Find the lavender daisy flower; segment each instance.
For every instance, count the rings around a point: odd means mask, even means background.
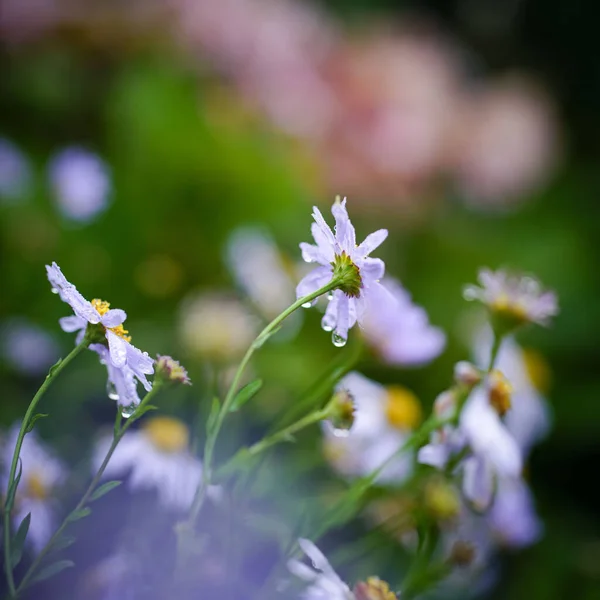
[[[108,169],[103,161],[93,153],[78,147],[70,147],[59,152],[52,159],[48,168],[49,176],[57,204],[62,214],[73,221],[88,222],[107,207],[110,190],[110,181]]]
[[[349,218],[346,208],[346,198],[342,201],[336,200],[332,207],[332,213],[336,222],[334,234],[317,208],[312,208],[315,221],[310,228],[316,244],[301,243],[302,258],[307,262],[315,262],[320,265],[303,278],[297,286],[296,292],[298,299],[316,291],[335,278],[339,280],[339,285],[330,296],[329,303],[322,321],[322,326],[325,331],[333,331],[332,338],[334,345],[342,346],[346,343],[349,329],[358,321],[361,325],[368,305],[373,301],[372,295],[380,286],[379,280],[384,276],[385,266],[382,260],[368,257],[370,253],[374,250],[386,239],[388,232],[384,228],[369,235],[361,244],[357,246],[355,230]]]
[[[363,329],[366,339],[378,352],[386,363],[394,365],[422,365],[432,360],[440,354],[445,344],[445,335],[440,329],[430,325],[425,310],[412,302],[409,293],[394,279],[387,277],[371,293],[379,298],[366,312]]]
[[[556,316],[559,312],[556,294],[551,291],[544,291],[539,281],[532,277],[511,275],[504,270],[492,271],[488,269],[480,269],[478,276],[480,287],[473,285],[466,286],[464,290],[464,297],[468,300],[478,300],[485,305],[501,327],[501,332],[505,333],[523,324],[530,323],[536,323],[542,325],[548,325],[551,317]]]
[[[79,331],[75,343],[82,341],[89,324],[102,327],[107,348],[101,343],[90,344],[90,349],[96,351],[109,370],[109,380],[117,388],[130,390],[122,399],[119,394],[119,404],[125,404],[125,397],[138,399],[133,403],[139,403],[139,397],[131,391],[131,373],[139,380],[148,392],[152,386],[145,376],[154,373],[153,360],[146,352],[142,352],[130,343],[131,339],[123,325],[127,315],[122,309],[110,309],[109,303],[95,298],[91,303],[83,297],[72,284],[67,281],[57,264],[53,262],[51,266],[46,266],[48,277],[54,292],[58,294],[62,300],[71,306],[76,315],[60,319],[61,328],[67,332]]]
[[[309,567],[298,560],[289,560],[288,565],[289,570],[298,577],[311,584],[301,596],[303,600],[355,600],[355,596],[347,585],[337,574],[321,551],[310,541],[306,539],[300,539],[299,544],[301,548],[313,563],[313,568]]]
[[[11,202],[20,200],[26,194],[31,183],[31,167],[25,155],[13,143],[6,139],[0,137],[0,199]]]

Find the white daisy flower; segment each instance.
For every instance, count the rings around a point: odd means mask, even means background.
[[[155,490],[161,503],[165,508],[180,511],[188,510],[193,500],[195,492],[201,480],[203,469],[201,461],[191,453],[189,448],[190,436],[188,427],[181,421],[172,417],[160,416],[147,419],[139,429],[127,432],[117,447],[104,473],[105,478],[117,478],[129,475],[129,485],[132,490]],[[107,436],[100,440],[95,450],[93,464],[97,469],[105,457],[113,437]],[[219,495],[218,486],[210,486],[208,493],[215,498]]]
[[[381,296],[381,300],[371,304],[365,315],[363,332],[369,344],[373,346],[385,361],[390,364],[407,366],[424,364],[432,360],[440,354],[445,344],[445,335],[440,329],[432,326],[424,309],[414,304],[408,292],[394,278],[386,277],[382,282],[383,287],[373,290],[374,294]]]
[[[380,285],[379,280],[384,276],[385,266],[381,259],[370,258],[369,254],[374,250],[387,238],[388,232],[382,229],[368,235],[360,245],[356,244],[355,230],[349,218],[345,199],[340,202],[336,200],[332,207],[332,213],[336,222],[334,235],[318,208],[313,207],[313,216],[315,220],[311,228],[312,234],[316,245],[305,243],[300,244],[303,260],[320,264],[300,281],[296,289],[297,298],[303,297],[325,286],[335,277],[342,277],[340,284],[332,293],[321,325],[325,331],[333,331],[332,338],[334,345],[342,346],[346,343],[349,329],[357,323],[362,324],[368,304],[379,301],[372,294]]]
[[[53,496],[56,490],[64,481],[67,475],[67,467],[40,440],[34,430],[24,437],[20,453],[20,458],[22,469],[22,474],[15,498],[13,517],[14,528],[18,527],[27,514],[31,512],[31,520],[27,539],[37,553],[49,540],[56,528],[57,522],[56,518],[57,502]],[[8,467],[11,463],[21,423],[17,423],[11,428],[2,444],[2,459],[5,466],[2,477],[3,490],[8,487]]]
[[[537,386],[543,383],[535,380],[540,372],[543,376],[544,367],[534,354],[523,351],[512,338],[506,338],[503,342],[496,360],[496,368],[506,376],[512,387],[511,406],[504,418],[504,422],[508,430],[517,441],[524,454],[528,454],[532,446],[544,438],[549,432],[551,425],[551,413],[550,408]],[[491,331],[487,329],[480,332],[475,338],[474,357],[477,364],[483,365],[487,364],[492,341]]]
[[[105,163],[96,155],[82,148],[72,147],[63,150],[54,155],[49,164],[48,171],[50,181],[58,207],[62,214],[69,219],[80,222],[88,222],[107,207],[111,186],[109,171]]]
[[[295,301],[295,286],[291,276],[286,268],[275,242],[265,231],[256,227],[244,227],[234,231],[228,240],[226,250],[226,262],[236,281],[258,310],[270,320],[278,315]]]
[[[298,577],[310,583],[309,587],[304,591],[301,597],[304,600],[355,600],[355,596],[347,585],[342,580],[333,569],[321,551],[310,541],[306,539],[299,539],[299,546],[314,564],[312,568],[297,560],[289,560],[288,565],[289,570]]]
[[[126,380],[131,392],[118,398],[119,403],[127,406],[133,403],[128,401],[133,398],[136,405],[140,399],[131,390],[132,376],[138,379],[148,392],[152,386],[145,376],[154,373],[153,360],[146,352],[142,352],[130,343],[131,339],[123,325],[127,315],[122,309],[110,309],[110,303],[97,299],[88,302],[64,276],[54,261],[51,266],[46,266],[48,277],[54,292],[74,310],[75,316],[60,318],[60,324],[63,330],[69,332],[79,331],[75,343],[80,343],[89,324],[100,325],[103,329],[108,348],[100,344],[91,344],[90,348],[98,353],[109,370],[109,381],[118,388],[117,380]]]
[[[397,451],[408,438],[410,432],[418,423],[421,417],[421,410],[417,398],[407,389],[397,386],[385,387],[368,379],[359,373],[353,372],[344,377],[337,386],[337,391],[346,390],[353,399],[355,407],[354,422],[349,430],[336,430],[328,421],[323,424],[325,455],[337,471],[348,477],[356,477],[368,475],[379,467]],[[403,453],[388,464],[379,475],[378,480],[385,483],[401,483],[412,471],[412,456],[408,453]]]
[[[551,291],[544,291],[539,281],[532,277],[512,275],[501,269],[495,272],[488,269],[480,269],[478,276],[480,287],[473,285],[466,286],[464,290],[464,297],[468,300],[477,300],[483,303],[495,317],[499,318],[510,329],[525,323],[536,323],[542,325],[547,325],[552,317],[557,315],[559,311],[556,294]]]

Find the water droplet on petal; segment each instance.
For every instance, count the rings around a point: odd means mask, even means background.
[[[332,342],[334,346],[338,347],[342,347],[346,344],[347,340],[348,339],[340,335],[336,332],[334,331],[332,335]]]
[[[134,404],[130,404],[132,405],[121,407],[121,413],[122,417],[126,419],[130,418],[135,411],[138,405]]]
[[[58,294],[59,290],[57,288],[53,287],[51,289],[51,293],[56,294]]]
[[[332,432],[334,436],[340,438],[347,438],[350,432],[348,429],[336,428],[332,428]]]
[[[330,320],[326,317],[328,316],[324,316],[321,321],[321,326],[324,331],[329,332],[333,331],[334,327]]]
[[[312,306],[312,302],[307,302],[301,305],[304,308],[311,308]]]
[[[117,401],[121,398],[120,397],[116,389],[115,385],[112,381],[108,380],[107,382],[106,389],[109,399]]]
[[[334,296],[333,297],[333,292],[332,294],[331,292],[327,294],[327,300],[331,301],[332,300]]]

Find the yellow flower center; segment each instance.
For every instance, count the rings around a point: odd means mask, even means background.
[[[145,434],[156,448],[165,453],[175,453],[183,451],[188,447],[189,441],[189,431],[186,425],[182,422],[174,418],[162,416],[150,419],[144,424],[143,429]]]
[[[26,485],[27,495],[32,498],[39,500],[45,500],[48,496],[48,490],[39,472],[34,472],[27,477]]]
[[[388,422],[394,427],[401,429],[413,429],[418,425],[422,417],[422,413],[421,406],[418,399],[415,394],[406,388],[399,386],[389,386],[387,389],[387,400],[385,410]]]
[[[513,389],[510,383],[500,370],[494,369],[490,374],[489,402],[499,415],[502,416],[511,408],[511,397]]]
[[[366,582],[360,582],[356,584],[354,591],[357,600],[397,600],[397,596],[391,591],[388,584],[377,577],[369,577]]]
[[[528,376],[533,386],[539,391],[546,394],[549,391],[552,377],[552,375],[549,365],[541,354],[535,350],[531,349],[523,349],[523,354],[524,366]]]
[[[507,294],[500,294],[490,305],[490,309],[501,317],[507,317],[518,322],[522,322],[523,323],[528,321],[528,316],[526,307],[521,304],[513,302]]]
[[[108,311],[110,307],[110,303],[99,299],[93,299],[91,302],[92,306],[96,309],[100,316],[105,315]],[[131,336],[128,335],[128,331],[124,329],[122,324],[108,329],[114,333],[118,336],[129,342],[131,341]]]

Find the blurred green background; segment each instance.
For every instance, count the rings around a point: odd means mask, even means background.
[[[54,260],[87,298],[99,296],[126,310],[135,345],[151,353],[171,353],[189,368],[195,387],[163,397],[160,408],[192,419],[198,405],[208,411],[206,369],[178,336],[182,299],[192,293],[235,287],[222,259],[227,238],[236,225],[258,224],[267,228],[290,261],[299,261],[298,242],[308,240],[311,204],[327,209],[336,193],[346,194],[359,237],[383,225],[391,232],[379,255],[449,337],[447,351],[429,366],[415,370],[385,368],[368,358],[358,368],[376,380],[402,383],[415,390],[426,405],[449,383],[452,364],[470,353],[464,329],[473,309],[461,299],[462,284],[473,281],[479,266],[508,266],[532,272],[559,293],[561,312],[551,330],[527,331],[521,342],[540,351],[551,368],[552,435],[536,448],[528,469],[546,534],[534,548],[506,557],[501,581],[490,598],[600,598],[600,491],[594,479],[600,457],[600,382],[597,359],[600,354],[598,159],[600,89],[592,2],[486,1],[418,2],[324,2],[317,7],[259,2],[160,2],[100,5],[6,1],[0,28],[0,137],[19,147],[31,167],[23,189],[0,197],[1,325],[4,329],[3,353],[10,353],[6,327],[25,322],[46,330],[63,355],[73,342],[56,324],[69,310],[50,293],[43,266]],[[255,368],[267,382],[261,403],[247,409],[247,420],[233,423],[227,447],[255,437],[287,400],[299,397],[337,352],[319,326],[319,315],[312,310],[294,342],[264,347]],[[104,375],[94,356],[85,356],[59,380],[43,402],[53,417],[39,426],[75,467],[100,426],[112,422],[113,405],[105,399]],[[54,153],[68,146],[84,147],[105,161],[111,184],[106,207],[84,223],[60,210],[47,168]],[[500,119],[500,131],[517,131],[515,141],[492,136],[470,146],[482,123],[470,121],[483,95],[516,70],[544,90],[539,122],[530,132],[519,116]],[[21,417],[45,370],[27,373],[8,360],[0,364],[2,399],[0,421],[5,428]],[[477,161],[468,152],[507,162],[486,192],[478,193]],[[389,40],[427,40],[411,53],[400,45],[379,55],[378,43]],[[308,463],[318,462],[317,432],[306,433]],[[317,119],[319,94],[335,96],[328,117]],[[433,157],[419,166],[420,134]],[[415,68],[396,68],[396,50],[404,61]],[[530,160],[532,173],[513,183]],[[376,116],[390,110],[390,120],[377,125]],[[316,128],[297,125],[315,118]],[[440,120],[434,133],[423,130]],[[414,98],[406,89],[422,89]]]

